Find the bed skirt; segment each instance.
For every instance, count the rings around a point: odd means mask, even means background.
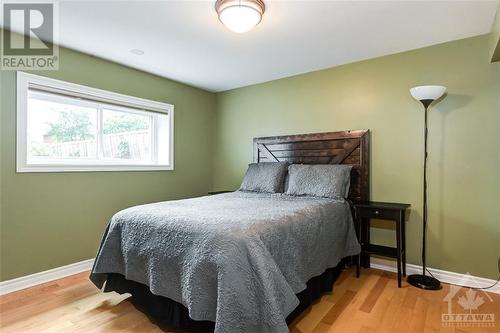
[[[152,294],[146,285],[126,279],[123,275],[114,273],[108,274],[104,290],[106,292],[114,291],[120,294],[127,293],[133,294],[130,300],[137,309],[144,313],[155,323],[164,328],[173,328],[198,332],[213,332],[215,323],[210,321],[197,321],[190,318],[188,313],[188,309],[181,304],[168,298]],[[333,285],[345,266],[344,261],[341,261],[337,266],[326,270],[323,274],[312,278],[308,281],[306,289],[297,294],[300,303],[286,319],[288,325],[325,292],[332,291]]]

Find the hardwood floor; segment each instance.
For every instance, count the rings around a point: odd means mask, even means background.
[[[335,284],[333,293],[326,294],[298,318],[290,327],[291,333],[371,333],[394,332],[422,332],[426,333],[449,332],[461,333],[468,332],[500,332],[500,295],[467,290],[463,288],[455,288],[445,284],[442,291],[423,291],[409,286],[405,282],[402,289],[397,289],[397,282],[394,274],[371,269],[363,271],[360,278],[356,279],[352,270],[344,271]],[[0,297],[0,332],[35,332],[39,333],[76,332],[168,332],[151,323],[147,317],[127,301],[128,296],[114,293],[102,294],[88,279],[88,272],[76,275],[37,286]],[[456,324],[449,326],[443,326],[441,316],[448,313],[448,303],[443,300],[450,291],[458,291],[450,304],[452,313],[477,314],[494,314],[496,320],[493,327],[469,327]]]

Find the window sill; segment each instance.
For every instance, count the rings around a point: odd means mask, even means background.
[[[67,172],[112,172],[135,171],[171,171],[175,168],[171,165],[111,165],[87,166],[55,165],[29,165],[27,166],[19,166],[15,169],[17,173],[40,173]]]

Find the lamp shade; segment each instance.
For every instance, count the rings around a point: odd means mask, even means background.
[[[410,89],[410,92],[413,97],[414,98],[419,101],[428,100],[433,101],[439,99],[445,93],[446,89],[446,87],[437,85],[426,85],[424,86],[420,86],[414,87]]]

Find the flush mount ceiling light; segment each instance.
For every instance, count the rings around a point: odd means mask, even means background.
[[[219,19],[229,30],[239,33],[243,33],[248,31],[255,27],[261,20],[265,10],[265,5],[263,1],[259,0],[217,0],[215,4],[215,9],[219,17]]]

